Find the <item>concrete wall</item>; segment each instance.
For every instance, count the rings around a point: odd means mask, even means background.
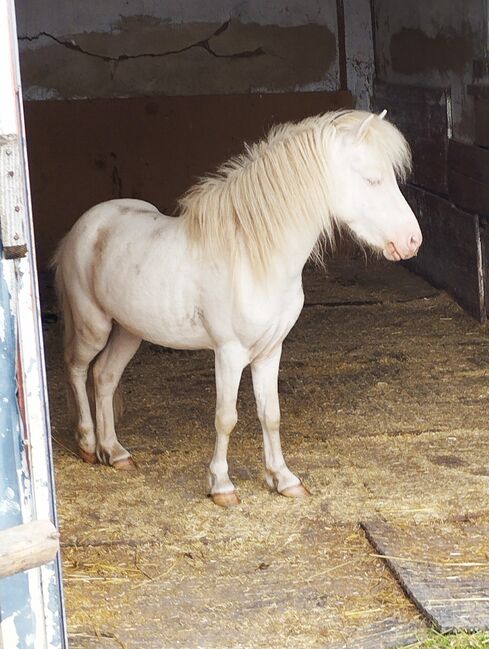
[[[164,2],[153,0],[117,0],[66,2],[62,0],[17,0],[18,28],[25,99],[109,98],[160,95],[197,95],[320,90],[338,89],[337,24],[336,0],[290,0],[286,3],[275,0],[217,0],[205,2],[198,0],[168,0]]]
[[[467,87],[473,80],[473,61],[481,57],[485,48],[485,30],[484,19],[487,0],[457,0],[449,2],[445,0],[411,0],[407,2],[393,2],[389,0],[374,0],[375,22],[375,43],[377,74],[379,79],[386,82],[429,87],[446,87],[451,89],[451,99],[454,137],[466,141],[473,141],[473,102],[467,91]]]

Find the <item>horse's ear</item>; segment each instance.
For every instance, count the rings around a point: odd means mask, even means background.
[[[362,141],[364,138],[367,132],[371,122],[376,115],[372,113],[365,118],[358,126],[356,132],[355,137],[357,141]]]
[[[379,118],[381,119],[384,119],[387,113],[387,109],[385,109],[379,114]]]

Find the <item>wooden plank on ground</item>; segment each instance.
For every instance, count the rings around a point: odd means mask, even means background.
[[[481,522],[455,525],[441,522],[422,525],[410,524],[391,524],[381,519],[360,523],[378,556],[384,559],[406,593],[418,608],[441,632],[489,630],[489,561],[486,553],[489,524]]]
[[[326,645],[323,649],[368,649],[398,649],[405,646],[411,645],[422,639],[427,635],[427,629],[425,623],[417,619],[407,622],[392,617],[367,625],[361,634],[354,634],[351,639]],[[349,630],[345,630],[347,635]]]
[[[413,166],[412,183],[440,194],[447,195],[447,181],[446,168],[448,144],[448,135],[447,90],[442,88],[426,88],[377,82],[374,87],[373,108],[378,112],[387,108],[387,118],[398,126],[405,136],[411,146],[413,155]]]
[[[445,289],[471,314],[481,322],[485,322],[487,318],[485,291],[484,287],[479,222],[479,217],[462,210],[443,198],[409,185],[405,190],[406,197],[419,221],[423,236],[423,243],[416,258],[406,263],[408,267],[421,275],[436,287]]]

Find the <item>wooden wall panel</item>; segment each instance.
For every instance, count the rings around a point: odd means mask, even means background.
[[[378,112],[387,108],[387,118],[399,127],[410,144],[413,155],[413,173],[411,179],[412,183],[442,195],[447,195],[447,164],[448,132],[449,128],[447,108],[447,93],[445,89],[433,88],[425,88],[376,82],[374,87],[373,108]]]
[[[448,187],[450,200],[467,211],[483,215],[489,215],[489,150],[476,146],[462,143],[451,140],[449,144],[448,155]]]
[[[470,313],[482,323],[487,320],[479,226],[479,216],[461,210],[445,199],[416,187],[408,186],[405,190],[406,196],[419,221],[424,240],[417,257],[407,263],[408,267],[428,280],[435,286],[446,290]]]
[[[169,213],[175,208],[176,199],[201,175],[212,171],[230,156],[242,151],[244,141],[252,142],[262,137],[273,124],[302,118],[322,112],[353,106],[350,92],[325,92],[137,98],[66,101],[38,101],[25,103],[25,114],[38,260],[40,268],[45,268],[59,240],[84,210],[101,201],[119,197],[137,197],[154,203],[163,211]]]
[[[489,147],[489,88],[485,83],[468,85],[468,94],[473,97],[474,107],[474,130],[475,144],[481,146]]]

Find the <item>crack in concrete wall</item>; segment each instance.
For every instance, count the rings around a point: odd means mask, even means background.
[[[19,41],[24,41],[33,42],[45,37],[64,47],[86,55],[100,59],[106,62],[112,62],[119,63],[123,61],[145,58],[157,58],[175,55],[188,51],[194,48],[201,48],[216,58],[248,58],[266,55],[264,49],[260,46],[252,50],[247,50],[236,52],[229,54],[220,54],[213,49],[210,44],[211,39],[218,36],[228,29],[231,21],[227,20],[221,25],[207,38],[178,49],[157,53],[121,54],[117,56],[112,56],[86,50],[82,47],[74,40],[64,40],[46,31],[42,31],[33,36],[19,36]]]
[[[18,0],[21,8],[18,27],[24,98],[37,100],[48,99],[114,98],[141,96],[230,94],[335,90],[338,83],[336,0],[294,0],[285,7],[278,2],[263,3],[259,0],[248,0],[244,3],[227,0],[213,3],[190,0],[181,11],[172,10],[172,2],[143,7],[140,0],[126,0],[122,13],[115,0],[102,3],[95,12],[89,12],[81,0],[66,4],[59,0],[46,0],[49,11],[38,9],[26,0]]]
[[[196,24],[180,26],[150,22],[139,17],[134,23],[108,33],[83,33],[61,36],[49,31],[22,37],[21,59],[24,96],[28,99],[59,99],[164,95],[185,95],[260,92],[286,92],[302,90],[329,90],[337,87],[336,37],[327,27],[313,24],[292,27],[266,26],[228,21],[218,24]]]

